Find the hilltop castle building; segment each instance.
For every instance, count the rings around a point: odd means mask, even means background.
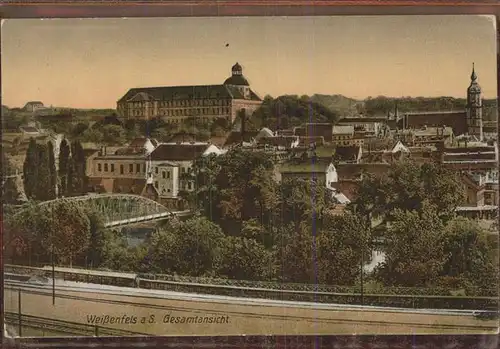
[[[160,118],[170,123],[177,124],[188,118],[195,118],[201,121],[206,122],[219,118],[224,118],[233,123],[241,109],[248,115],[252,114],[262,103],[262,99],[250,88],[248,80],[243,76],[241,64],[236,63],[232,68],[232,75],[225,80],[223,84],[215,85],[177,86],[163,87],[131,88],[117,103],[117,110],[120,117],[127,119],[145,120],[155,118]]]

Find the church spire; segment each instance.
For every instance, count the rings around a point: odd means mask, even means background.
[[[477,80],[477,76],[475,72],[474,61],[472,64],[472,71],[471,78],[472,82],[475,82]]]

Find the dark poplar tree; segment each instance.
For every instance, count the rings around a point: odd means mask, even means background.
[[[85,191],[87,183],[86,176],[86,166],[85,155],[81,143],[77,141],[77,142],[72,143],[71,148],[70,177],[71,185],[67,187],[69,187],[72,195],[82,195]]]
[[[68,194],[69,173],[71,160],[70,147],[66,139],[63,139],[60,146],[59,163],[59,190],[58,192],[59,196],[67,196]]]
[[[9,176],[14,175],[14,170],[10,159],[4,151],[4,150],[0,145],[2,159],[0,169],[1,176],[0,174],[1,182],[2,202],[7,204],[16,202],[19,196],[19,190],[16,184],[16,179]]]
[[[2,198],[3,203],[8,204],[15,204],[19,203],[21,193],[19,191],[15,178],[7,178],[3,184],[2,189]]]
[[[49,165],[50,158],[49,151],[49,147],[44,144],[37,144],[38,164],[36,183],[35,198],[37,200],[45,201],[53,198],[49,189],[51,185],[51,177]]]
[[[50,184],[47,191],[47,195],[49,199],[55,199],[57,196],[57,187],[58,177],[56,169],[55,160],[55,152],[54,148],[53,143],[49,141],[47,144],[48,150],[48,154],[49,182]]]
[[[35,139],[31,138],[29,142],[28,148],[26,152],[26,155],[23,166],[23,180],[24,190],[25,194],[28,199],[36,199],[37,178],[38,174],[39,164],[37,146]]]

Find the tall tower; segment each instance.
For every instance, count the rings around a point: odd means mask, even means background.
[[[477,76],[474,69],[474,62],[471,77],[471,81],[470,85],[467,90],[467,104],[466,108],[467,116],[467,132],[469,136],[474,136],[482,142],[483,138],[482,107],[481,88],[477,82]]]

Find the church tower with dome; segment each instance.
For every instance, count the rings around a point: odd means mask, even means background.
[[[466,112],[467,128],[467,132],[469,136],[473,136],[479,140],[479,141],[483,141],[483,128],[482,111],[482,107],[481,88],[477,81],[477,76],[474,67],[474,62],[471,75],[471,82],[467,90],[467,101]]]
[[[250,88],[248,80],[243,76],[242,71],[242,66],[237,62],[232,67],[231,71],[232,75],[224,81],[224,85],[228,85],[233,86],[238,89],[245,99],[250,98]]]

